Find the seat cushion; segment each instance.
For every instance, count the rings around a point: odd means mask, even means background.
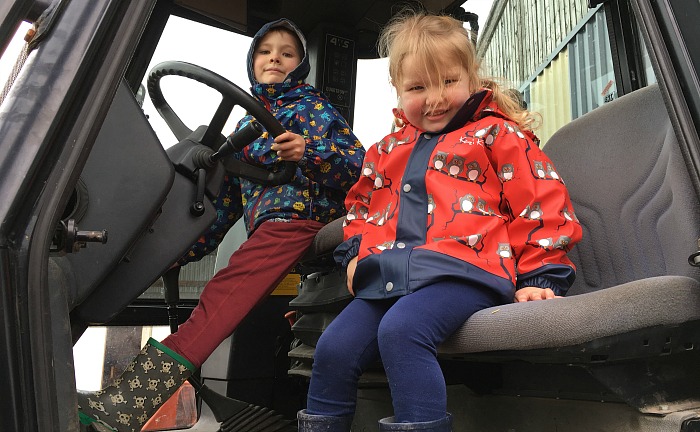
[[[660,276],[635,281],[595,292],[551,300],[509,304],[485,309],[476,313],[438,349],[441,354],[477,353],[494,351],[527,350],[573,346],[609,336],[618,335],[655,326],[672,326],[700,319],[700,283],[694,279],[682,276]]]

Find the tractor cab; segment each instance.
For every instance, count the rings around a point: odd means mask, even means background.
[[[377,59],[376,40],[382,27],[406,2],[206,2],[186,0],[14,1],[0,4],[0,45],[8,79],[0,98],[0,309],[2,318],[0,382],[6,386],[0,416],[6,430],[70,432],[98,428],[79,423],[76,390],[95,390],[111,382],[150,336],[160,340],[190,315],[205,284],[245,239],[243,223],[237,223],[214,253],[175,272],[169,269],[218,217],[211,203],[225,174],[281,185],[295,168],[291,163],[272,173],[226,157],[266,132],[276,135],[285,130],[249,93],[244,59],[252,37],[263,24],[286,16],[306,33],[312,68],[308,81],[327,95],[367,148],[392,131],[392,96],[385,60]],[[478,312],[441,346],[438,353],[448,386],[448,404],[456,431],[700,431],[700,218],[700,53],[699,4],[677,0],[498,0],[491,2],[437,0],[410,3],[411,7],[452,15],[465,22],[487,74],[503,78],[529,109],[542,115],[536,134],[555,166],[540,167],[542,175],[565,180],[584,238],[569,254],[577,267],[577,281],[563,299],[503,305]],[[323,228],[300,264],[267,300],[258,305],[201,368],[192,387],[185,386],[142,430],[243,431],[294,431],[296,411],[304,407],[316,340],[352,297],[331,254],[343,238],[341,217]],[[353,430],[375,430],[377,419],[392,415],[391,398],[380,362],[362,376]],[[258,121],[230,136],[237,121],[247,111]]]

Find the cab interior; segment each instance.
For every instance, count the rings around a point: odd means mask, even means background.
[[[140,337],[133,327],[174,325],[186,319],[199,293],[186,290],[181,276],[174,298],[164,274],[217,217],[210,202],[225,171],[255,178],[266,175],[250,167],[213,163],[203,176],[193,156],[200,151],[217,152],[225,141],[227,121],[234,107],[256,113],[255,102],[227,79],[197,65],[176,61],[149,67],[168,21],[175,17],[250,37],[265,23],[283,16],[295,21],[309,38],[309,51],[317,66],[308,79],[319,88],[341,85],[327,76],[335,54],[353,64],[376,57],[375,41],[382,25],[406,2],[246,2],[147,1],[136,4],[103,0],[88,2],[9,2],[0,31],[4,41],[24,18],[39,24],[35,50],[0,110],[8,151],[21,146],[21,130],[47,130],[27,152],[47,165],[29,166],[27,181],[16,186],[24,196],[37,197],[32,206],[13,205],[6,221],[35,219],[35,227],[11,231],[31,234],[27,242],[7,242],[17,252],[4,267],[25,259],[39,269],[24,276],[27,301],[20,301],[25,332],[34,336],[30,342],[17,335],[4,338],[8,347],[26,346],[17,357],[8,356],[28,387],[12,381],[10,406],[2,412],[14,423],[30,430],[51,424],[54,430],[79,430],[75,411],[76,369],[73,347],[89,327],[100,327],[139,346]],[[700,312],[698,146],[691,92],[676,58],[666,58],[672,23],[685,21],[699,6],[663,8],[649,1],[617,1],[587,3],[588,7],[606,10],[613,46],[625,48],[624,38],[614,39],[616,24],[632,18],[651,55],[657,82],[625,90],[620,79],[617,98],[563,126],[548,139],[544,149],[567,184],[585,236],[569,255],[577,266],[577,280],[566,297],[552,301],[505,305],[477,312],[439,351],[449,390],[449,409],[455,417],[455,430],[623,430],[700,431],[700,373],[698,369]],[[342,238],[339,220],[324,228],[297,269],[294,291],[275,295],[257,308],[201,369],[201,380],[222,395],[277,412],[292,427],[295,410],[302,408],[316,339],[349,299],[343,276],[329,257]],[[205,125],[184,125],[160,80],[172,74],[213,87],[223,98]],[[355,424],[356,430],[373,430],[377,419],[391,414],[391,404],[380,364],[363,375]],[[468,2],[437,1],[411,2],[413,6],[456,15],[478,35]],[[223,422],[198,398],[196,421],[181,430],[253,430]],[[156,133],[142,100],[144,81],[147,95],[176,138],[167,148]],[[341,111],[353,124],[357,71],[351,68]],[[353,50],[330,50],[328,34],[352,42]],[[191,277],[205,282],[217,264],[208,260]],[[8,112],[33,112],[36,98],[44,98],[46,106],[32,119]],[[28,420],[14,408],[28,398],[35,414]],[[259,120],[268,131],[278,127],[261,112]],[[71,73],[51,75],[58,64]],[[46,82],[65,90],[54,95]],[[688,34],[674,36],[690,45]],[[244,240],[235,232],[229,244]],[[38,123],[52,113],[47,126]]]

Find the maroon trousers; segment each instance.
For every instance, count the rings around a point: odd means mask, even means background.
[[[180,325],[177,332],[164,339],[162,343],[187,359],[198,369],[221,342],[231,334],[245,317],[258,303],[269,295],[301,259],[311,244],[316,234],[325,224],[319,222],[304,220],[294,220],[290,222],[263,222],[231,257],[228,266],[220,270],[206,285],[200,297],[198,304],[187,321]]]

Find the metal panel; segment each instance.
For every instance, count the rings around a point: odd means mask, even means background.
[[[569,75],[569,53],[566,48],[537,78],[530,86],[530,96],[529,109],[541,115],[541,125],[534,131],[541,140],[541,145],[545,144],[555,131],[572,120],[571,111],[571,103]]]
[[[604,10],[600,8],[589,10],[585,1],[573,0],[509,0],[495,5],[486,25],[487,29],[478,49],[487,70],[491,75],[502,76],[524,94],[530,110],[539,113],[542,121],[536,132],[543,146],[555,131],[572,120],[615,98],[617,94]]]
[[[190,263],[182,267],[179,277],[179,287],[180,299],[185,300],[197,300],[201,294],[207,282],[212,278],[215,273],[216,253],[213,253],[204,257],[199,261]],[[138,298],[143,299],[151,299],[164,300],[163,285],[163,279],[159,278]]]
[[[531,74],[546,63],[576,26],[588,13],[587,0],[502,0],[495,2],[478,45],[478,55],[482,60],[488,73],[504,77],[518,88],[528,81]]]
[[[603,10],[599,10],[585,25],[571,41],[569,47],[571,66],[570,70],[571,94],[571,105],[572,120],[612,100],[617,97],[617,92],[605,17]]]

